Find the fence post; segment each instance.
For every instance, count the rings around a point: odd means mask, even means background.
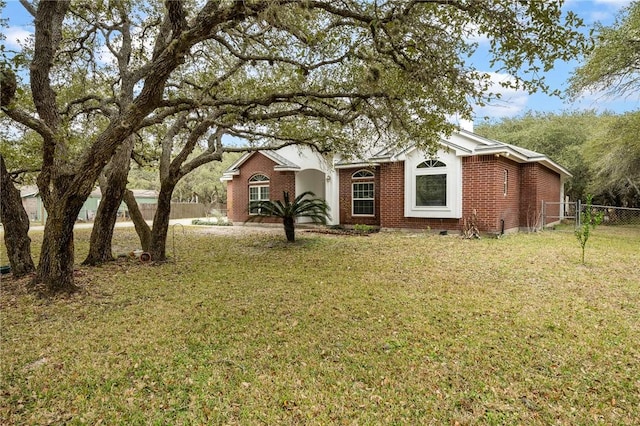
[[[581,226],[581,201],[579,198],[576,203],[576,211],[575,213],[576,217],[575,221],[576,225],[576,229],[577,228]]]

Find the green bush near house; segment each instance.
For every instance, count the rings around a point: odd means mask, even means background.
[[[219,220],[211,221],[212,220],[193,219],[192,221],[192,225],[216,226],[233,226],[233,223],[230,221]]]
[[[353,227],[354,231],[365,234],[373,232],[374,228],[374,227],[369,225],[363,224],[355,224]]]

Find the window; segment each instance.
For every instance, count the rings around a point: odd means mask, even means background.
[[[416,175],[416,206],[420,207],[441,206],[446,206],[446,174],[437,174],[433,175]]]
[[[262,174],[255,174],[257,175],[253,175],[249,180],[250,183],[263,182],[269,182],[269,178],[266,176]]]
[[[361,179],[372,178],[374,177],[374,173],[368,170],[360,170],[354,173],[353,172],[352,178],[355,179]]]
[[[431,168],[436,167],[446,167],[446,164],[438,160],[426,160],[419,164],[417,167],[419,169]]]
[[[443,149],[438,151],[437,157],[425,158],[423,153],[416,150],[407,155],[404,166],[404,180],[405,184],[404,199],[404,209],[405,217],[428,218],[461,218],[462,194],[462,161],[453,150]]]
[[[415,181],[416,201],[415,206],[417,207],[447,206],[447,175],[443,170],[447,165],[439,160],[427,160],[418,164],[417,168]]]
[[[506,169],[504,170],[503,185],[503,195],[506,196],[507,196],[508,188],[508,170]]]
[[[375,212],[374,207],[374,198],[375,194],[374,189],[374,182],[358,182],[356,180],[373,179],[374,177],[374,173],[368,170],[360,170],[352,174],[352,179],[356,181],[352,185],[352,215],[357,216],[374,216]]]
[[[250,206],[249,211],[250,214],[259,214],[259,209],[251,206],[252,202],[263,201],[268,201],[270,196],[269,185],[269,178],[262,174],[257,174],[252,176],[249,180],[249,200]]]
[[[352,200],[353,204],[353,215],[363,215],[374,216],[374,183],[370,182],[362,183],[353,183],[353,196]]]

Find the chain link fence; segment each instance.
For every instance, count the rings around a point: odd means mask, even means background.
[[[602,225],[609,225],[613,226],[618,225],[640,225],[640,208],[631,208],[595,205],[591,206],[593,214],[603,213],[603,220]],[[581,212],[587,207],[583,204],[581,208]]]
[[[588,207],[580,201],[575,202],[544,202],[542,216],[544,221],[543,227],[549,224],[557,222],[570,222],[574,223],[576,227],[580,225],[581,217],[581,213]],[[616,226],[619,225],[636,225],[640,226],[640,208],[633,208],[599,205],[591,205],[592,213],[595,214],[603,213],[603,219],[602,225]],[[560,210],[559,216],[551,216],[544,213],[544,212]]]

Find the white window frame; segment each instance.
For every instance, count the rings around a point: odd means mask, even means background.
[[[352,183],[352,207],[351,212],[353,217],[375,217],[375,183],[372,181],[357,181]],[[371,185],[371,189],[372,197],[362,198],[355,198],[355,191],[356,185]],[[371,207],[372,213],[370,214],[355,213],[355,201],[371,201]]]
[[[251,204],[251,202],[260,201],[268,201],[270,196],[270,181],[267,175],[261,174],[254,174],[249,180],[248,194],[249,200],[249,207]],[[252,199],[252,189],[257,189],[258,199]],[[249,210],[249,215],[256,215],[260,212],[252,212],[250,207]],[[266,198],[265,195],[265,191],[266,193]]]
[[[508,194],[508,169],[504,169],[503,180],[503,196],[505,196],[505,198]]]
[[[406,157],[405,164],[405,217],[440,218],[462,218],[462,160],[450,151],[440,150],[435,157],[428,158],[416,149]],[[417,177],[426,175],[446,175],[446,204],[442,206],[417,206],[416,181]],[[429,167],[419,168],[418,166],[426,161],[438,161],[444,164],[444,167]]]

